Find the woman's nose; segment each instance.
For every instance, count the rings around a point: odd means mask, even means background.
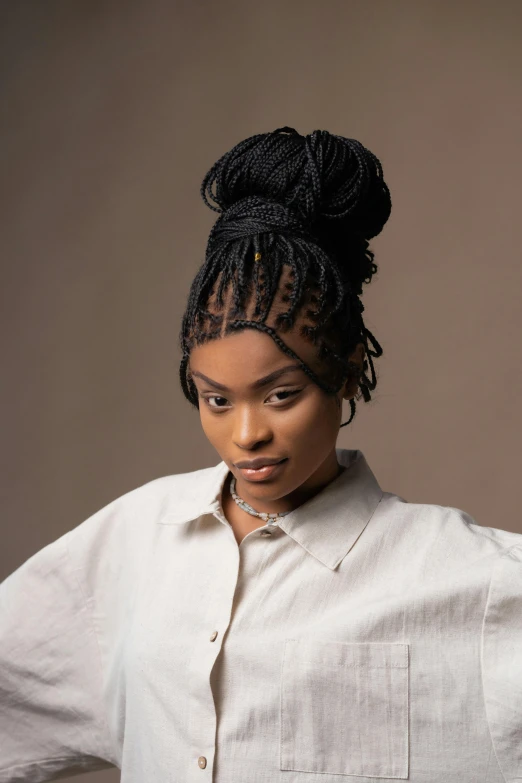
[[[272,431],[265,417],[253,406],[246,405],[237,407],[235,412],[233,438],[235,444],[240,448],[247,450],[254,448],[257,443],[270,441],[272,438]]]

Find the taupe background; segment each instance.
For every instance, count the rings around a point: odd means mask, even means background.
[[[522,2],[438,0],[284,0],[207,2],[6,0],[0,4],[1,111],[1,339],[2,513],[0,579],[30,556],[116,497],[156,477],[216,464],[220,459],[202,433],[198,415],[179,390],[177,336],[191,281],[203,259],[207,235],[216,216],[199,199],[200,181],[216,158],[244,137],[288,124],[306,134],[318,128],[359,139],[381,158],[393,198],[392,218],[373,246],[380,271],[364,294],[366,324],[385,348],[376,364],[380,382],[370,404],[359,403],[355,423],[340,430],[338,446],[362,449],[383,488],[413,501],[465,508],[479,524],[522,532],[520,506],[521,288],[520,226],[522,166]],[[84,777],[115,782],[117,770]]]

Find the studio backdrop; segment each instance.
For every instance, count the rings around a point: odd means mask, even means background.
[[[217,216],[205,207],[198,192],[203,175],[219,156],[245,137],[289,125],[304,135],[318,128],[360,140],[380,158],[392,197],[392,217],[372,246],[379,271],[364,291],[365,323],[384,348],[377,367],[379,382],[370,404],[358,403],[355,421],[340,431],[338,446],[362,449],[382,487],[412,502],[435,503],[465,509],[481,525],[522,532],[519,504],[522,371],[519,337],[522,332],[520,238],[522,159],[521,33],[522,5],[516,1],[388,0],[267,0],[263,2],[127,0],[8,0],[0,6],[1,370],[1,518],[0,579],[6,576],[31,555],[122,494],[157,477],[213,465],[220,460],[202,433],[198,414],[183,396],[178,381],[178,334],[190,284],[203,260],[208,233]],[[117,769],[85,776],[85,780],[117,781]]]

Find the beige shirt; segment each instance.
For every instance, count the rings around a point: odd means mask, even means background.
[[[343,780],[409,780],[418,783],[502,783],[522,780],[522,535],[480,525],[457,508],[412,503],[381,489],[360,450],[337,449],[338,461],[348,468],[320,493],[286,516],[272,532],[266,525],[247,534],[239,546],[220,508],[220,492],[228,472],[225,462],[201,470],[160,478],[120,497],[29,559],[0,585],[0,783],[25,781],[33,783],[116,765],[124,783],[333,783]]]

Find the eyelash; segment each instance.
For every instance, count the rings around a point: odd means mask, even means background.
[[[213,410],[225,409],[226,406],[218,406],[210,405],[209,402],[210,399],[227,399],[218,395],[212,395],[207,397],[203,397],[207,407]],[[278,392],[274,392],[271,396],[280,394],[284,394],[288,395],[287,399],[292,397],[299,393],[303,389],[298,389],[294,390],[282,390]],[[280,401],[285,403],[285,400]],[[276,407],[282,407],[281,405]]]

